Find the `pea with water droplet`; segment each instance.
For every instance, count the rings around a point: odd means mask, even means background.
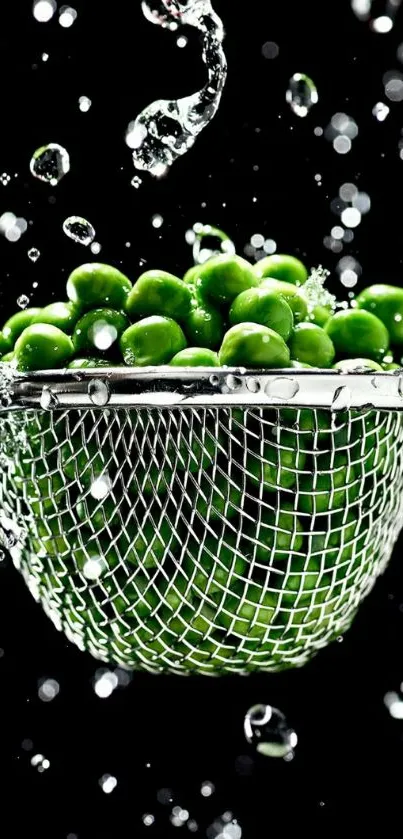
[[[43,369],[56,369],[65,366],[74,354],[74,347],[70,338],[58,328],[48,324],[36,323],[27,327],[18,338],[15,347],[15,354],[18,370],[25,372]]]
[[[30,326],[36,316],[40,313],[41,309],[36,307],[18,312],[9,318],[6,322],[2,330],[3,336],[8,343],[8,349],[14,344],[18,338],[27,327]]]
[[[68,369],[83,369],[87,368],[108,367],[112,366],[112,362],[107,359],[94,357],[90,357],[80,358],[80,357],[72,360],[68,365]]]
[[[403,289],[395,286],[383,284],[375,284],[363,290],[356,298],[356,302],[359,308],[366,310],[370,312],[382,321],[389,333],[391,343],[399,346],[403,345]]]
[[[124,331],[120,340],[120,347],[125,363],[131,366],[150,366],[169,363],[175,354],[186,348],[186,339],[180,326],[172,319],[159,316],[151,316],[137,322]]]
[[[302,290],[290,283],[270,278],[263,278],[260,283],[260,287],[268,289],[284,298],[293,312],[294,320],[296,324],[306,319],[308,314],[308,307],[307,302],[303,294]]]
[[[294,322],[293,313],[288,303],[279,295],[267,288],[251,288],[238,295],[232,303],[229,313],[229,320],[233,325],[247,322],[251,322],[263,325],[275,331],[286,341],[290,336]]]
[[[220,365],[217,353],[207,348],[195,347],[189,347],[182,350],[173,357],[170,362],[170,366],[183,367],[219,367]]]
[[[337,353],[343,356],[362,357],[382,361],[389,346],[389,334],[383,322],[375,315],[364,309],[348,309],[337,313],[326,323],[325,330],[332,341]]]
[[[276,279],[293,284],[297,286],[303,285],[308,278],[308,271],[304,264],[297,258],[290,255],[282,254],[273,254],[258,261],[254,266],[254,270],[259,279],[268,278]]]
[[[313,365],[325,369],[331,367],[335,357],[335,350],[332,341],[326,332],[320,327],[312,323],[300,323],[295,328],[289,341],[289,346],[291,355],[295,360]]]
[[[208,302],[197,297],[192,299],[192,306],[190,311],[183,326],[185,333],[190,344],[213,349],[217,349],[220,345],[224,331],[224,322],[220,311]]]
[[[128,295],[132,288],[132,283],[126,276],[113,266],[99,263],[89,263],[80,266],[71,273],[67,282],[67,294],[71,302],[78,305],[83,311],[100,306],[106,306],[118,310],[123,309]]]
[[[212,258],[200,266],[199,272],[195,282],[196,291],[203,297],[222,304],[232,302],[237,295],[249,288],[259,285],[259,281],[254,272],[251,264],[240,256],[223,254]]]
[[[219,354],[220,364],[226,366],[243,366],[251,368],[281,368],[289,366],[290,360],[290,352],[282,337],[271,329],[255,323],[241,323],[228,330],[224,337]]]
[[[117,346],[117,342],[121,335],[129,327],[129,321],[124,313],[108,308],[93,309],[80,318],[76,324],[72,338],[76,353],[94,352],[94,350],[100,352],[112,352]]]
[[[155,315],[165,316],[181,321],[186,319],[191,307],[192,294],[188,285],[178,278],[164,271],[156,270],[149,270],[140,276],[134,285],[125,302],[125,309],[131,318],[135,319]]]

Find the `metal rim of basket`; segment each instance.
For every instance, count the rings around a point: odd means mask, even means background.
[[[9,370],[7,383],[2,385],[2,389],[9,397],[1,400],[0,410],[102,408],[200,408],[239,407],[280,408],[285,406],[298,408],[327,409],[335,411],[381,409],[386,410],[403,410],[403,369],[382,372],[365,370],[353,371],[296,369],[292,368],[256,370],[241,368],[226,368],[118,367],[36,371],[32,373],[21,373]]]

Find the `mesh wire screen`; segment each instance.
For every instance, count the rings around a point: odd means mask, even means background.
[[[2,464],[1,501],[4,515],[22,524],[25,536],[11,552],[31,591],[57,626],[69,639],[98,658],[132,668],[160,672],[220,674],[301,666],[317,651],[348,628],[358,606],[385,567],[402,523],[402,415],[392,411],[335,412],[303,409],[142,409],[21,411],[4,419],[3,438],[9,441]],[[21,439],[21,428],[27,443],[22,447],[12,442]]]

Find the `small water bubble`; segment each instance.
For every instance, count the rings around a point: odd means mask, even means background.
[[[372,112],[373,116],[380,122],[383,122],[387,117],[390,112],[390,108],[383,102],[379,102],[373,107]]]
[[[158,802],[164,805],[167,805],[173,802],[173,791],[169,788],[162,788],[157,791],[157,798]]]
[[[46,770],[50,767],[50,761],[45,758],[43,754],[38,753],[31,758],[31,765],[37,769],[41,773]]]
[[[209,781],[206,781],[202,783],[200,791],[202,796],[205,797],[210,797],[215,791],[215,787],[213,783]]]
[[[154,815],[147,813],[149,814],[145,814],[141,817],[143,822],[146,827],[153,825],[155,821],[155,819]]]
[[[352,395],[350,390],[347,386],[343,386],[336,389],[333,398],[331,407],[333,411],[340,410],[348,410],[351,406],[351,401]]]
[[[210,376],[209,380],[211,385],[216,387],[219,383],[219,377],[216,375],[214,374]]]
[[[346,135],[341,134],[334,138],[333,142],[333,146],[336,152],[340,154],[347,154],[351,150],[352,146],[352,142],[350,138]]]
[[[225,381],[228,388],[231,391],[239,390],[242,386],[242,379],[238,377],[231,374],[230,374],[226,377]]]
[[[35,263],[39,258],[40,257],[40,253],[39,249],[33,247],[29,249],[27,253],[28,257],[31,261]]]
[[[131,184],[134,188],[138,189],[141,185],[142,183],[142,179],[138,176],[134,176],[131,180]]]
[[[73,8],[69,6],[62,6],[60,10],[59,17],[59,24],[64,28],[70,28],[76,20],[77,16],[77,11]]]
[[[386,81],[385,88],[385,94],[388,99],[393,102],[399,102],[403,100],[403,77],[401,74],[397,74],[390,78]]]
[[[11,177],[8,173],[4,172],[3,172],[0,177],[0,182],[1,182],[3,186],[7,186],[9,183],[11,179]]]
[[[152,218],[151,220],[152,222],[152,226],[157,229],[162,227],[164,221],[163,217],[159,214],[155,214]]]
[[[248,390],[252,393],[258,393],[260,390],[260,384],[259,380],[253,377],[248,377],[246,380],[246,386]]]
[[[291,77],[286,95],[286,100],[295,114],[300,117],[306,117],[313,105],[317,104],[318,100],[318,93],[314,82],[306,74],[296,73]]]
[[[297,744],[298,740],[296,733],[288,725],[285,716],[277,709],[269,705],[254,705],[247,713],[244,722],[244,730],[247,741],[251,744],[255,746],[257,752],[266,756],[283,758],[293,750]]]
[[[189,831],[194,833],[198,831],[198,826],[197,822],[193,819],[192,819],[187,822],[187,827]]]
[[[350,207],[343,210],[341,214],[341,220],[345,227],[351,228],[355,228],[360,224],[361,220],[361,213],[356,207]]]
[[[36,150],[31,159],[30,164],[30,170],[33,175],[40,180],[53,186],[57,185],[65,174],[66,175],[70,169],[70,159],[67,150],[57,143],[51,143]]]
[[[49,58],[49,54],[45,52],[43,52],[41,57],[43,62],[47,62]]]
[[[40,405],[43,410],[50,410],[58,406],[59,402],[57,395],[52,391],[50,387],[45,385],[42,390],[40,400]]]
[[[179,48],[183,48],[187,46],[188,42],[188,40],[186,36],[179,36],[177,40],[177,45]]]
[[[272,41],[268,41],[263,44],[262,49],[262,54],[264,58],[271,60],[276,58],[279,54],[279,48],[278,44]]]
[[[110,397],[110,391],[108,383],[104,381],[96,379],[94,379],[89,382],[88,389],[88,393],[92,403],[100,407],[104,407],[108,404]]]
[[[44,679],[39,682],[38,689],[38,696],[42,701],[47,702],[51,701],[58,695],[60,690],[60,686],[58,682],[54,679]]]
[[[100,253],[101,249],[101,244],[98,242],[92,242],[90,246],[90,249],[92,253],[96,255]]]
[[[108,698],[118,686],[119,682],[118,678],[115,672],[103,668],[96,671],[93,683],[94,691],[99,698]]]
[[[28,296],[23,294],[18,297],[16,302],[18,306],[22,309],[24,309],[28,307],[30,301]]]
[[[99,780],[99,784],[102,790],[105,794],[109,794],[116,788],[117,784],[117,778],[112,775],[108,774],[104,774]]]
[[[292,398],[299,392],[299,384],[295,379],[285,378],[277,378],[273,381],[268,383],[266,389],[266,393],[269,397],[287,400]]]
[[[392,18],[387,15],[383,15],[376,18],[371,21],[371,26],[374,32],[381,34],[385,34],[391,31],[393,27],[393,22]]]
[[[98,478],[93,481],[90,488],[90,493],[93,498],[97,500],[103,500],[108,495],[111,490],[112,486],[112,482],[107,472],[106,472]]]
[[[48,22],[53,16],[56,10],[57,6],[55,0],[35,0],[33,7],[33,15],[35,19],[39,22]]]
[[[80,96],[78,101],[79,103],[79,107],[80,111],[84,113],[88,112],[92,104],[92,102],[90,98],[86,96]]]
[[[95,230],[89,221],[82,217],[72,216],[63,221],[63,230],[66,235],[74,241],[83,245],[87,246],[95,239]]]

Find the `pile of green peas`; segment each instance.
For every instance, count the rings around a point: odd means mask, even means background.
[[[154,452],[156,462],[139,464],[134,474],[121,470],[122,489],[98,502],[88,490],[105,469],[105,462],[115,454],[106,440],[101,452],[93,442],[83,450],[81,429],[59,453],[51,476],[32,480],[31,460],[22,454],[17,460],[15,482],[36,525],[30,544],[37,556],[51,558],[52,573],[43,574],[40,586],[43,596],[62,588],[64,617],[74,631],[99,624],[114,654],[153,662],[160,657],[185,667],[202,669],[212,658],[223,665],[227,659],[246,670],[253,651],[283,664],[276,642],[294,649],[301,622],[307,617],[325,628],[334,606],[326,604],[328,591],[342,586],[347,569],[358,576],[371,557],[371,513],[363,504],[358,517],[356,502],[360,493],[371,497],[372,483],[389,468],[388,420],[376,425],[374,412],[339,419],[339,427],[332,426],[327,412],[284,408],[278,412],[264,411],[263,431],[259,418],[234,409],[227,436],[217,440],[214,419],[205,418],[207,436],[178,451]],[[253,266],[240,256],[221,255],[190,269],[182,279],[162,271],[145,271],[134,284],[115,267],[93,263],[74,269],[67,282],[68,301],[18,312],[7,321],[0,335],[1,359],[23,372],[44,369],[163,365],[194,367],[242,366],[252,368],[392,369],[399,366],[392,360],[403,344],[403,289],[377,284],[360,293],[353,307],[333,312],[325,307],[310,310],[302,289],[309,273],[300,260],[288,255],[271,255]],[[177,492],[189,499],[189,519],[193,516],[192,532],[184,555],[181,549],[188,532],[168,498]],[[37,458],[46,448],[46,419],[39,436],[32,427],[31,448]],[[241,464],[247,483],[236,469],[228,474],[227,440],[231,439],[233,462]],[[122,529],[122,518],[130,520],[131,501],[137,504],[137,525]],[[137,620],[137,626],[128,636],[115,629]],[[253,553],[258,569],[252,580],[248,571]],[[264,583],[265,566],[270,577],[270,591]],[[289,611],[296,609],[295,627],[289,619]],[[54,438],[49,420],[49,450]],[[183,491],[186,473],[191,484]],[[245,455],[245,426],[249,436]],[[269,642],[264,640],[273,621]]]
[[[358,366],[379,370],[396,366],[389,348],[398,349],[403,345],[403,290],[393,286],[375,285],[362,292],[356,299],[353,307],[333,313],[330,308],[319,306],[311,312],[304,294],[304,285],[309,273],[301,261],[289,255],[271,255],[253,265],[240,256],[222,254],[189,269],[182,279],[162,270],[147,270],[133,283],[115,267],[96,263],[83,264],[72,272],[67,282],[67,301],[51,303],[43,308],[29,308],[18,312],[8,319],[0,333],[0,353],[4,362],[9,362],[22,372],[44,369],[97,367],[114,365],[196,367],[239,366],[258,369],[302,367],[351,369]]]

